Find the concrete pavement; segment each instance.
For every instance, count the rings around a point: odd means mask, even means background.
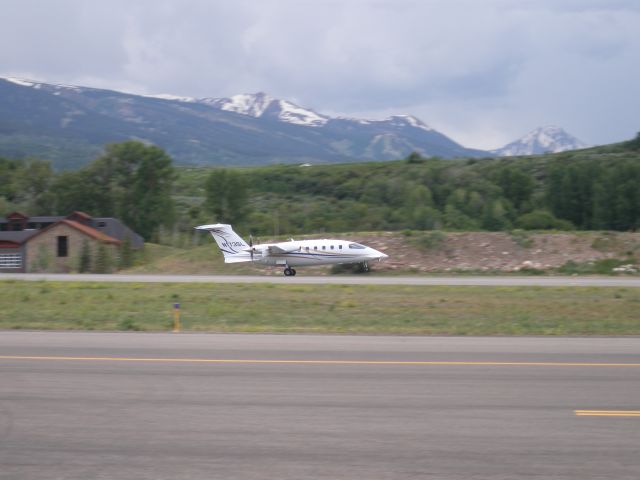
[[[640,417],[576,416],[576,410],[640,411],[640,338],[502,338],[164,334],[36,332],[0,332],[0,477],[4,479],[126,479],[334,479],[338,478],[395,479],[424,478],[451,479],[539,478],[552,479],[639,479]]]

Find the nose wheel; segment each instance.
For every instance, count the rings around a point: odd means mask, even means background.
[[[295,276],[296,274],[296,270],[291,268],[287,266],[284,270],[284,275],[287,276]]]

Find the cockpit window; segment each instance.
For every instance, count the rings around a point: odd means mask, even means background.
[[[351,243],[353,244],[349,244],[349,248],[352,249],[365,249],[366,247],[362,245],[355,243]]]

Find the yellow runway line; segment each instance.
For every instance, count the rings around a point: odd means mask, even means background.
[[[0,355],[0,360],[66,361],[126,362],[171,363],[235,364],[288,364],[311,365],[412,365],[435,366],[502,366],[561,367],[640,367],[640,363],[555,362],[509,362],[475,361],[378,361],[356,360],[289,360],[231,359],[181,358],[155,358],[133,357],[87,357],[65,356],[18,356]]]
[[[631,411],[615,410],[575,410],[575,416],[592,416],[615,417],[640,417],[640,410]]]

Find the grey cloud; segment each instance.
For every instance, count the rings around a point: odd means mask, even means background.
[[[7,70],[21,72],[32,72],[45,79],[49,77],[69,79],[88,73],[110,76],[121,74],[123,65],[127,59],[126,52],[121,40],[124,30],[124,24],[118,13],[104,6],[87,2],[43,2],[31,0],[22,0],[18,2],[3,2],[3,27],[0,31],[0,65]]]
[[[353,0],[347,1],[319,0],[164,0],[58,1],[6,0],[2,3],[5,27],[0,33],[0,74],[29,75],[42,80],[85,84],[144,93],[168,93],[193,96],[224,96],[242,92],[266,91],[321,111],[379,116],[391,113],[413,113],[469,146],[492,147],[543,123],[558,123],[590,143],[620,140],[638,128],[636,117],[640,95],[640,2],[630,0],[493,0],[481,1]]]

